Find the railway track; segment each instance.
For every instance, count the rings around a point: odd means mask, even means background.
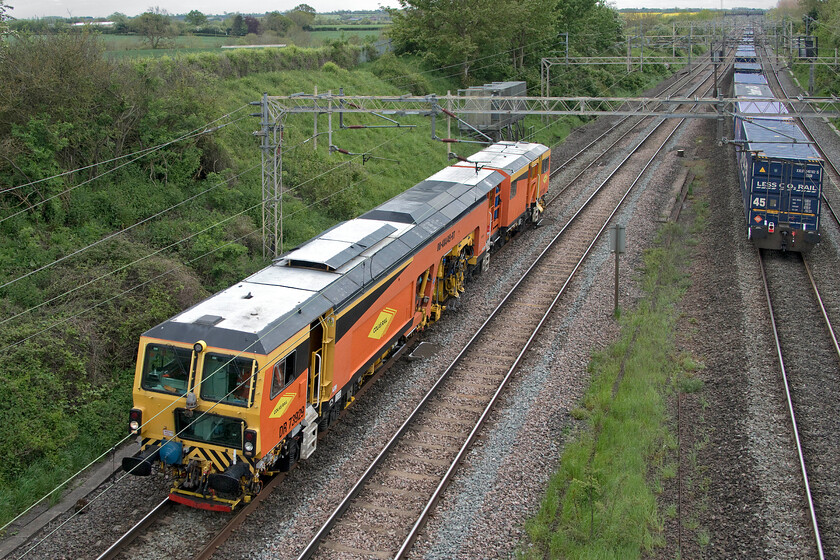
[[[566,157],[562,163],[552,162],[552,168],[550,176],[554,177],[574,162],[580,161],[583,156],[602,141],[614,133],[624,124],[632,119],[638,121],[643,120],[631,115],[627,115],[615,120],[610,126],[594,139],[590,141],[571,155]],[[677,92],[699,76],[712,64],[707,59],[704,63],[697,64],[684,76],[665,87],[658,95],[667,97],[673,92]],[[609,149],[598,151],[599,155],[587,164],[590,165]],[[704,75],[700,81],[701,85],[708,80],[709,75]],[[699,88],[695,88],[687,94],[692,95]],[[620,141],[627,134],[618,136]],[[615,145],[618,141],[611,143],[610,148]]]
[[[840,409],[836,397],[840,387],[840,349],[832,320],[838,316],[836,292],[827,298],[822,295],[816,278],[827,278],[829,289],[833,289],[833,271],[825,271],[820,258],[815,265],[818,269],[813,271],[805,255],[759,251],[758,258],[785,401],[798,461],[804,510],[801,527],[810,527],[810,556],[820,558],[835,557],[840,548],[840,491],[835,487],[839,475],[840,450],[833,427]],[[840,221],[830,200],[839,194],[840,175],[830,157],[821,146],[808,119],[798,118],[797,123],[822,156],[825,163],[825,175],[835,187],[829,195],[823,191],[823,244],[828,243],[826,218],[830,216],[835,225],[840,227]],[[769,56],[761,57],[771,87],[778,97],[791,98]],[[828,256],[821,246],[813,251],[824,258]]]
[[[815,556],[825,558],[824,550],[840,551],[840,492],[835,482],[840,476],[840,450],[834,427],[840,408],[836,396],[840,390],[840,349],[835,332],[810,269],[804,257],[788,254],[764,253],[759,258],[777,354],[802,475],[804,497],[807,502]]]
[[[167,497],[134,525],[121,537],[105,551],[97,557],[97,560],[110,560],[117,557],[123,551],[139,536],[149,527],[155,523],[161,518],[168,514],[175,505]]]
[[[813,129],[813,123],[808,124],[811,119],[796,118],[795,120],[811,142],[813,142],[816,148],[823,158],[826,170],[831,183],[834,187],[835,193],[840,193],[840,171],[838,171],[837,165],[830,156],[817,139]],[[779,76],[779,72],[772,63],[772,56],[763,56],[762,61],[763,67],[773,70],[768,74],[768,78],[772,78],[771,88],[778,93],[784,98],[792,99],[790,92],[785,87]],[[795,107],[799,111],[807,111],[808,107]],[[826,200],[825,194],[822,200]]]
[[[299,560],[324,557],[403,558],[408,552],[502,392],[531,348],[545,322],[613,217],[682,122],[674,126],[655,126],[633,150],[637,158],[626,157],[595,190],[586,202],[563,227],[472,338],[340,503],[299,556]],[[628,186],[612,179],[625,165],[634,167],[635,176]]]
[[[218,527],[213,528],[213,533],[210,538],[199,544],[197,553],[192,557],[196,560],[204,560],[211,557],[219,547],[240,526],[250,517],[283,481],[287,477],[286,473],[282,473],[273,477],[265,486],[260,494],[252,501],[227,518],[215,515]],[[133,556],[129,552],[133,542],[141,536],[145,536],[146,540],[154,538],[154,532],[158,530],[165,530],[165,524],[160,522],[171,514],[175,505],[166,498],[120,537],[105,551],[95,558],[99,560],[110,560],[124,555]],[[402,354],[404,348],[395,355],[395,359],[379,369],[371,379],[357,394],[357,398],[362,396],[389,368]],[[197,513],[195,511],[186,509],[187,514]]]
[[[149,521],[147,521],[141,528],[138,523],[137,529],[134,534],[121,540],[122,544],[115,545],[114,551],[109,552],[107,557],[115,557],[122,553],[131,554],[126,552],[128,550],[132,550],[130,548],[126,549],[125,546],[130,546],[130,541],[147,528],[155,526],[155,516],[151,516]],[[200,558],[204,558],[209,557],[220,543],[230,534],[233,529],[231,525],[220,530],[218,534],[210,543],[205,545],[202,542],[204,549],[195,557]],[[670,136],[673,132],[674,129],[670,129],[670,133],[666,132],[657,133],[663,135],[659,140],[658,143],[663,143],[667,140],[661,139],[665,136]],[[234,521],[234,523],[241,523],[241,519],[246,519],[248,514],[243,510],[239,517],[240,521]],[[154,535],[146,535],[143,540],[154,540]],[[534,304],[530,302],[527,304],[518,305],[517,307],[529,308],[527,307]],[[552,277],[558,276],[556,271],[553,271],[548,275]],[[270,493],[269,492],[264,491],[260,496],[264,498]],[[637,181],[644,171],[644,167],[638,174]],[[484,378],[489,377],[497,376],[498,374],[492,373]],[[519,317],[511,320],[519,321]],[[467,404],[462,406],[468,407],[471,405]],[[653,136],[653,130],[649,136]],[[653,143],[657,143],[656,140],[652,140]],[[481,408],[479,407],[473,406],[472,408]],[[256,508],[256,502],[253,507]],[[191,548],[192,550],[196,550],[196,548]],[[651,155],[651,160],[654,158]],[[477,378],[477,375],[472,376]],[[651,163],[649,159],[648,164]]]

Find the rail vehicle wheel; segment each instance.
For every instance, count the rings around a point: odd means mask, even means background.
[[[318,432],[322,432],[326,431],[329,427],[331,420],[331,411],[324,411],[324,413],[319,417],[317,421],[318,427]]]

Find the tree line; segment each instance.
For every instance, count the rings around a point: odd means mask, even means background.
[[[209,16],[198,10],[193,10],[182,16],[174,16],[159,8],[152,8],[136,17],[129,17],[118,11],[108,16],[107,21],[84,20],[78,21],[63,18],[11,19],[4,21],[10,31],[19,34],[37,34],[63,32],[89,26],[104,34],[137,34],[153,49],[166,46],[176,37],[187,34],[241,37],[250,34],[258,35],[269,34],[284,36],[298,30],[309,31],[317,16],[316,10],[307,4],[300,4],[285,13],[277,11],[268,12],[261,16],[234,13],[223,16]]]
[[[558,55],[565,49],[565,33],[568,33],[570,54],[589,55],[604,52],[623,40],[623,25],[619,14],[603,0],[498,0],[492,3],[481,0],[399,0],[400,9],[388,9],[394,22],[388,33],[395,42],[397,52],[420,55],[433,66],[457,68],[463,85],[469,85],[477,80],[526,79],[530,84],[539,83],[539,64],[542,57]]]

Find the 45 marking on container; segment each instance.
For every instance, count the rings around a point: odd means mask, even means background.
[[[369,338],[379,340],[389,329],[390,324],[397,311],[396,309],[386,308],[381,311],[374,324],[369,334]]]
[[[282,416],[286,411],[296,396],[296,393],[286,393],[281,396],[270,415],[270,418],[278,418]]]

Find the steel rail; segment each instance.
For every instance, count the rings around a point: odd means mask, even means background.
[[[229,521],[194,557],[195,560],[205,560],[211,558],[216,551],[231,535],[256,509],[272,492],[279,483],[285,479],[287,473],[282,473],[273,477],[251,501],[237,512]]]
[[[498,397],[526,354],[545,323],[548,319],[578,271],[607,228],[610,222],[658,155],[674,134],[685,119],[681,120],[647,162],[618,202],[590,243],[557,293],[515,360],[477,422],[430,499],[395,556],[395,560],[404,558],[414,543],[428,516],[436,505],[466,453],[469,449],[486,418],[491,412]],[[538,261],[549,250],[584,208],[583,206],[562,229],[538,258]],[[595,197],[629,158],[629,155],[599,187],[597,191],[588,199],[586,205]],[[637,147],[637,149],[657,130],[653,129]],[[537,260],[520,281],[521,282],[537,262]],[[450,369],[454,368],[454,362]]]
[[[252,501],[240,510],[193,558],[197,560],[206,560],[212,557],[215,553],[229,538],[233,533],[279,485],[289,473],[280,473],[272,478],[255,497]],[[374,384],[403,354],[409,345],[405,344],[375,372],[373,376],[367,379],[360,389],[355,394],[357,399],[365,394]],[[346,415],[349,408],[345,408],[340,413],[339,420]],[[318,434],[319,441],[330,432],[326,431]],[[299,463],[295,463],[292,468],[296,468]]]
[[[634,117],[626,115],[597,137],[568,158],[561,164],[554,166],[550,173],[550,177],[553,177],[573,161],[609,134],[615,131],[621,125],[629,119]],[[696,69],[688,73],[680,79],[676,80],[674,84],[671,84],[663,90],[663,94],[673,89],[677,89],[683,86],[693,77],[700,74],[700,71],[708,65],[708,63],[704,65],[699,65]],[[706,76],[701,80],[701,84],[705,82],[710,76]],[[612,148],[623,136],[612,145],[608,149]],[[691,93],[699,89],[698,85]]]
[[[762,257],[759,249],[758,254],[759,265],[771,322],[772,329],[783,382],[795,441],[808,504],[817,548],[820,560],[825,559],[814,505],[801,442],[794,410],[790,387],[784,362],[778,330],[773,309],[773,305]]]
[[[561,236],[583,212],[617,172],[663,124],[664,120],[652,129],[597,188],[542,251],[477,330],[448,367],[426,394],[335,509],[297,559],[306,560],[312,557],[324,539],[383,462],[414,420],[462,360],[467,353],[517,291],[528,276],[550,251]],[[494,395],[457,455],[446,474],[394,558],[401,558],[410,547],[424,523],[425,519],[436,503],[480,427],[507,381],[548,316],[549,310],[541,320],[517,358],[515,364],[501,382]],[[610,221],[657,156],[686,119],[682,119],[662,143],[633,181],[599,231],[551,304],[552,309],[583,262],[608,225]]]
[[[658,155],[686,120],[682,118],[644,165],[607,218],[568,276],[502,381],[499,387],[461,448],[418,519],[405,539],[403,544],[395,556],[395,560],[404,558],[414,543],[432,510],[436,505],[454,473],[475,438],[485,419],[490,413],[497,398],[527,352],[535,338],[565,292],[577,272],[607,228],[610,222]],[[514,289],[519,285],[572,223],[633,155],[659,128],[666,120],[662,120],[657,126],[653,128],[596,189],[579,210],[574,214],[543,251],[514,287]],[[445,376],[457,364],[453,362],[444,374]],[[456,359],[457,361],[465,353],[466,347]],[[708,77],[693,90],[699,89]]]
[[[551,204],[561,195],[585,173],[611,150],[629,134],[628,133],[618,137],[613,143],[608,146],[573,177],[567,182],[565,186],[556,191],[546,205]],[[585,148],[581,150],[572,157],[577,157],[610,132],[614,131],[618,126],[631,117],[626,117],[603,134],[588,144]],[[691,92],[694,93],[702,87],[711,76],[711,73],[703,78]],[[556,170],[551,172],[551,176],[553,176],[569,163],[569,160]],[[705,91],[707,93],[713,88],[709,88]],[[645,119],[643,117],[639,122]]]
[[[109,560],[116,557],[120,553],[146,528],[150,525],[160,516],[171,508],[174,504],[167,497],[154,508],[133,526],[121,537],[105,551],[98,556],[96,560]]]
[[[824,304],[823,300],[804,254],[802,254],[801,257],[811,285],[814,295],[819,306],[825,323],[831,337],[834,348],[839,360],[840,358],[840,344],[838,344],[838,340]]]

